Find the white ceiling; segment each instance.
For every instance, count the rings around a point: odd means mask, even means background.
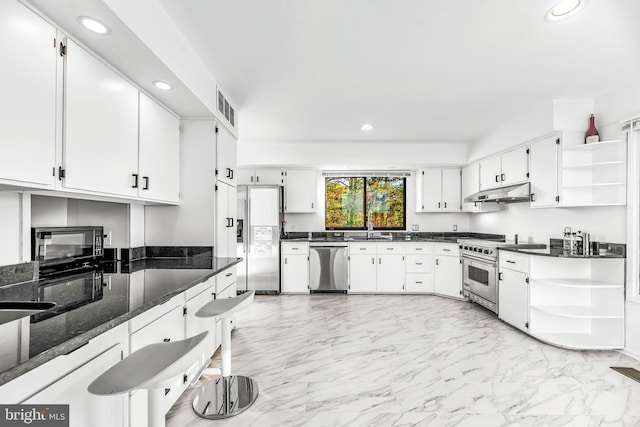
[[[212,113],[200,101],[143,43],[101,0],[25,0],[33,7],[74,40],[79,41],[95,52],[150,95],[182,117],[213,117]],[[107,25],[112,32],[107,36],[98,35],[84,29],[77,21],[78,16],[89,16],[97,18]],[[156,88],[151,84],[155,79],[172,83],[173,91],[163,91]]]
[[[591,0],[583,12],[566,21],[549,25],[542,18],[556,0],[159,0],[240,111],[240,140],[334,141],[373,140],[386,141],[472,141],[534,105],[554,98],[595,97],[640,79],[640,0]],[[374,123],[375,129],[366,135],[359,128],[364,122]]]

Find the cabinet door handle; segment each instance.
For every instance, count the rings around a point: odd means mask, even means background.
[[[444,202],[444,208],[447,208],[447,202]]]
[[[381,264],[381,258],[379,258],[379,264]]]
[[[144,184],[142,189],[144,190],[148,190],[149,188],[149,177],[143,176],[143,180]]]
[[[372,258],[372,264],[375,265],[375,258]]]
[[[230,168],[226,168],[227,174],[226,173],[226,178],[229,178],[230,180],[231,176],[231,170]]]
[[[170,342],[171,340],[171,338],[165,338],[164,337],[163,342]]]
[[[435,262],[436,266],[439,265],[439,260],[436,258]]]
[[[230,227],[234,227],[234,218],[230,218]]]
[[[138,182],[138,174],[132,174],[133,179],[133,183],[132,188],[138,188],[139,183]]]
[[[230,179],[234,179],[234,170],[232,169],[230,169]]]
[[[498,274],[498,280],[501,281],[503,280],[503,274],[504,273],[500,272]]]
[[[314,203],[312,201],[311,205],[311,209],[315,208],[314,207]]]
[[[284,260],[285,266],[288,262],[287,261],[287,258],[285,258]]]
[[[495,182],[500,182],[500,177],[499,175],[495,175]]]
[[[224,276],[229,277],[232,275],[231,271],[230,273],[228,273]]]
[[[256,183],[259,183],[259,176],[256,176]]]
[[[501,174],[501,181],[505,181],[506,180],[506,176],[505,174]]]
[[[530,197],[530,201],[533,202],[535,202],[535,193],[531,193]]]
[[[442,207],[441,206],[441,204],[439,201],[438,203],[438,208]]]
[[[254,178],[252,175],[250,178],[250,182],[253,182]]]

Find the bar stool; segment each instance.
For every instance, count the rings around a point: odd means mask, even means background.
[[[187,339],[178,341],[152,344],[146,346],[133,353],[110,368],[92,382],[88,387],[89,392],[96,395],[110,395],[126,393],[134,390],[143,389],[148,390],[148,425],[152,427],[161,427],[165,425],[165,413],[163,409],[164,387],[166,381],[179,375],[201,363],[201,354],[206,351],[206,338],[210,332],[206,331]]]
[[[231,315],[243,309],[253,301],[255,291],[251,291],[233,298],[216,300],[211,301],[196,312],[195,316],[205,318],[222,317],[222,336],[221,344],[222,362],[221,377],[200,387],[195,390],[192,406],[194,410],[200,417],[210,419],[221,419],[235,416],[249,408],[258,397],[258,386],[256,381],[245,376],[231,375]],[[218,369],[213,369],[209,372],[219,373]]]

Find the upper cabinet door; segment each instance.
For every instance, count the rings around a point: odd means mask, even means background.
[[[442,169],[442,212],[461,212],[461,180],[460,169]]]
[[[134,197],[138,194],[134,177],[138,172],[138,90],[113,71],[72,41],[68,41],[65,72],[66,86],[66,96],[64,152],[64,165],[65,173],[64,186],[68,188]]]
[[[179,120],[165,109],[145,95],[140,92],[139,153],[139,198],[178,204],[179,188]]]
[[[438,168],[431,169],[426,169],[421,171],[417,179],[421,179],[421,200],[418,200],[417,208],[416,210],[420,212],[440,212],[442,209],[442,169]]]
[[[285,213],[311,213],[316,211],[316,198],[317,176],[316,170],[294,170],[285,171],[286,184],[285,187]]]
[[[480,161],[479,165],[480,171],[480,190],[484,190],[499,187],[501,184],[501,156],[497,155]]]
[[[0,140],[3,147],[3,153],[0,157],[0,181],[5,180],[16,181],[39,187],[53,187],[55,180],[53,173],[55,158],[56,70],[57,56],[54,40],[56,36],[56,30],[17,1],[1,1],[0,6],[0,48],[5,59],[2,66],[3,96],[4,101],[0,103]]]
[[[478,210],[478,203],[465,203],[464,198],[468,197],[478,192],[480,187],[479,163],[475,162],[462,168],[461,177],[461,186],[462,208],[462,212],[474,212]]]
[[[255,170],[255,182],[252,184],[259,185],[283,185],[284,177],[283,171],[277,168],[259,168]]]
[[[528,181],[528,146],[524,146],[513,150],[509,151],[501,155],[502,170],[501,175],[501,182],[502,186],[525,182]]]
[[[531,207],[554,207],[559,204],[558,181],[558,170],[559,138],[556,136],[552,136],[530,144],[530,163],[529,167],[530,171],[531,193]]]
[[[216,151],[217,153],[217,179],[230,185],[236,186],[237,180],[236,172],[237,164],[237,143],[236,139],[231,133],[226,130],[224,126],[217,125]]]

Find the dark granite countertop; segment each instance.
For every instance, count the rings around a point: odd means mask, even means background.
[[[615,253],[610,253],[594,255],[572,255],[564,254],[562,250],[558,250],[554,248],[536,249],[528,248],[498,248],[502,251],[506,251],[530,255],[534,255],[551,257],[564,258],[587,259],[593,259],[620,258],[624,259],[627,256]]]
[[[390,232],[391,239],[377,238],[366,238],[366,232],[312,232],[310,238],[309,233],[303,232],[292,232],[287,234],[282,240],[282,242],[298,242],[302,241],[315,242],[338,242],[342,241],[351,242],[385,242],[394,241],[419,242],[455,243],[460,239],[475,239],[498,240],[504,240],[505,236],[503,235],[467,232]]]
[[[61,355],[67,354],[82,346],[95,337],[166,301],[192,287],[241,262],[241,258],[188,257],[184,258],[169,258],[145,259],[125,264],[105,264],[102,268],[87,272],[66,275],[61,277],[0,287],[0,301],[25,301],[36,300],[56,302],[57,306],[53,310],[30,316],[29,358],[16,366],[3,366],[0,375],[0,386],[33,369]],[[134,281],[130,279],[139,272],[145,272]],[[2,349],[0,347],[0,360],[3,360]]]

